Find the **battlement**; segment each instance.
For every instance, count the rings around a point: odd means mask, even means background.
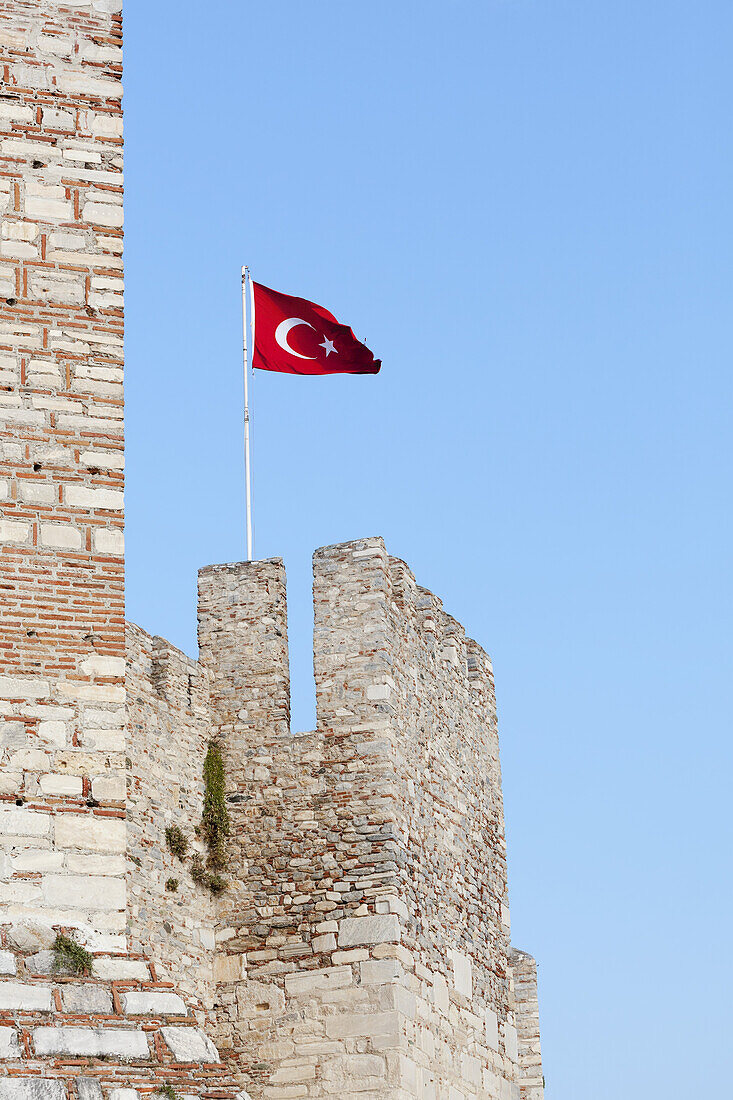
[[[396,1004],[387,1018],[382,1009],[416,980],[416,959],[434,1002],[439,989],[447,1026],[452,998],[477,1018],[495,1020],[496,1058],[485,1055],[486,1073],[510,1081],[516,1059],[516,1033],[512,1006],[503,818],[492,668],[485,652],[442,607],[440,599],[417,584],[406,563],[389,556],[380,537],[321,548],[314,555],[314,664],[317,706],[317,730],[294,737],[289,728],[289,680],[285,575],[280,559],[208,567],[199,574],[199,660],[210,676],[212,721],[223,746],[232,822],[231,862],[242,869],[220,906],[218,940],[229,961],[220,973],[246,974],[261,998],[258,1019],[275,1033],[288,1004],[298,1019],[322,995],[326,1034],[369,1038],[375,1028],[386,1027],[399,1051],[410,1029]],[[217,1018],[240,1065],[263,1064],[260,1033],[236,1010]],[[341,972],[340,1008],[332,1003],[328,976],[335,968]],[[428,1060],[408,1073],[437,1083],[439,1076]],[[390,1057],[381,1066],[387,1082]]]
[[[532,990],[523,956],[511,956],[500,769],[491,659],[400,560],[389,556],[381,537],[320,548],[313,557],[314,639],[317,727],[297,736],[290,729],[286,578],[281,559],[208,566],[199,572],[199,662],[129,624],[127,692],[130,717],[128,831],[131,946],[165,965],[254,1098],[269,1095],[275,1081],[303,1072],[310,1096],[344,1095],[362,1087],[364,1051],[370,1051],[373,1095],[408,1097],[461,1083],[461,1096],[499,1097],[519,1076],[524,1051],[535,1075],[538,1056]],[[214,899],[166,847],[165,829],[174,824],[205,854],[195,832],[203,807],[203,759],[212,737],[222,747],[231,830],[228,851],[228,890]],[[450,1054],[457,1018],[464,1028],[460,1059]],[[165,885],[174,873],[178,884],[174,900]],[[475,1089],[465,1087],[465,1073],[473,1074]]]

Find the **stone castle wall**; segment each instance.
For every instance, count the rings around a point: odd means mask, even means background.
[[[526,953],[515,949],[511,954],[511,964],[514,983],[514,1000],[518,1022],[519,1078],[520,1100],[543,1100],[544,1092],[544,1080],[541,1053],[537,977],[537,967],[534,959]]]
[[[497,1098],[519,1096],[518,1013],[510,954],[502,803],[492,671],[488,657],[414,580],[404,563],[389,557],[380,538],[320,549],[314,557],[314,653],[318,730],[294,736],[289,732],[289,686],[285,576],[280,560],[209,567],[199,577],[199,659],[210,676],[213,724],[224,748],[233,829],[230,852],[233,882],[219,909],[218,962],[216,1035],[254,1098],[357,1096],[365,1088],[372,1097]]]
[[[129,725],[127,757],[128,779],[128,840],[127,844],[128,934],[130,949],[155,958],[158,969],[176,981],[176,987],[194,1009],[202,1023],[209,1022],[213,1004],[213,985],[215,908],[209,892],[192,882],[186,863],[169,851],[165,829],[172,826],[180,829],[190,842],[190,851],[205,849],[193,832],[201,820],[203,797],[203,763],[212,728],[208,676],[203,668],[160,637],[153,638],[138,627],[127,624],[127,694]]]

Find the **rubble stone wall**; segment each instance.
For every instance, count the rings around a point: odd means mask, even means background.
[[[521,1100],[544,1100],[544,1081],[541,1052],[538,994],[537,967],[535,960],[525,952],[514,949],[510,958],[513,977],[513,993],[518,1033],[519,1086]]]
[[[398,726],[400,837],[406,860],[401,896],[408,910],[403,941],[429,973],[422,981],[413,980],[418,1034],[424,1029],[437,1045],[435,1078],[451,1085],[457,1080],[499,1094],[502,1079],[514,1080],[518,1040],[510,1000],[509,919],[501,780],[493,674],[490,660],[478,644],[465,636],[462,626],[442,610],[440,599],[418,585],[405,563],[390,558],[391,605],[395,664],[383,691],[386,705],[392,705]],[[460,1056],[455,1056],[455,1012],[461,1019]],[[430,1071],[430,1060],[420,1057],[426,1073]]]
[[[127,698],[129,721],[128,757],[128,836],[127,840],[128,936],[130,950],[155,958],[158,971],[176,980],[177,990],[194,1006],[201,1022],[209,1022],[213,1006],[213,984],[215,908],[211,893],[191,878],[191,855],[205,850],[195,831],[201,821],[203,801],[203,763],[212,729],[210,711],[208,674],[200,665],[160,637],[152,637],[134,624],[127,624]],[[173,853],[166,837],[166,828],[178,828],[189,846],[182,859]]]
[[[221,904],[218,942],[217,1037],[253,1097],[348,1097],[366,1091],[374,1097],[505,1100],[518,1095],[519,1061],[511,975],[503,820],[493,682],[489,659],[429,593],[417,587],[405,564],[389,557],[380,538],[323,548],[314,555],[314,652],[318,729],[310,734],[290,735],[285,574],[279,559],[202,569],[199,580],[199,655],[212,680],[212,718],[224,747],[233,831],[231,851],[233,885]]]

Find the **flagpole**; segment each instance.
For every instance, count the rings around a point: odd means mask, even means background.
[[[244,390],[244,436],[246,519],[246,561],[253,561],[251,467],[250,449],[249,375],[251,348],[252,340],[248,341],[247,312],[247,282],[249,278],[249,271],[248,267],[242,267],[242,312],[243,346]],[[251,332],[253,331],[253,315],[250,320]]]

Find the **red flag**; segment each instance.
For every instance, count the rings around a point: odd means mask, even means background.
[[[303,375],[321,375],[342,373],[375,374],[380,370],[381,363],[364,344],[358,341],[349,327],[338,323],[335,317],[323,307],[304,299],[283,294],[252,281],[254,309],[254,339],[253,368]]]

